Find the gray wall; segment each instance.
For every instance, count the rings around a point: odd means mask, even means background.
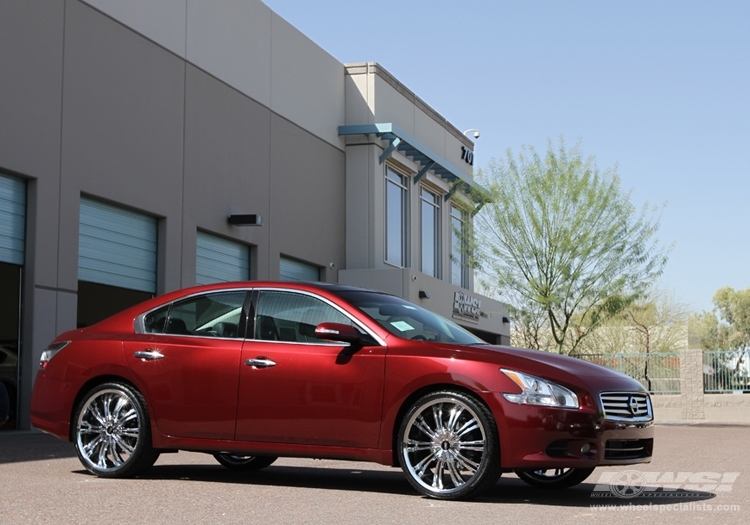
[[[197,229],[252,245],[252,277],[277,279],[281,254],[324,267],[323,278],[332,281],[345,260],[345,153],[335,127],[343,121],[344,67],[257,1],[220,2],[228,9],[218,9],[214,2],[160,0],[128,2],[99,2],[26,0],[0,3],[0,169],[28,180],[27,252],[23,298],[21,427],[29,426],[27,407],[38,356],[56,334],[76,326],[79,203],[82,194],[159,218],[159,245],[158,293],[194,284]],[[258,213],[265,219],[262,228],[229,227],[226,218],[230,213]],[[223,31],[228,16],[232,23],[229,31]]]

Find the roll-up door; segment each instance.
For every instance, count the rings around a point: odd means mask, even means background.
[[[320,281],[320,268],[317,266],[291,259],[282,257],[280,261],[280,279],[284,281]]]
[[[249,255],[249,246],[201,232],[197,233],[196,266],[196,284],[204,284],[243,280],[249,279],[250,272]]]
[[[0,174],[0,262],[12,263],[19,266],[24,264],[26,198],[26,183],[20,179]]]
[[[157,219],[149,216],[87,199],[82,199],[80,210],[79,251],[79,280],[152,293],[156,293],[157,233]]]

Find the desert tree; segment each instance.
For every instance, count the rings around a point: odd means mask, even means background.
[[[524,147],[516,157],[509,149],[504,160],[492,160],[486,169],[477,173],[477,180],[491,196],[474,219],[475,251],[483,274],[515,311],[530,314],[541,313],[551,335],[552,350],[566,354],[574,354],[581,343],[592,331],[642,297],[665,267],[668,250],[657,243],[658,210],[645,206],[639,211],[631,202],[631,193],[623,191],[615,169],[600,171],[593,158],[584,158],[579,145],[567,149],[563,140],[556,145],[549,141],[547,152],[541,155],[532,147]]]

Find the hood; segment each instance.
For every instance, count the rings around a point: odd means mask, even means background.
[[[565,384],[594,387],[604,390],[646,391],[640,382],[624,374],[608,368],[576,358],[535,350],[531,350],[505,346],[483,345],[462,347],[458,353],[464,357],[493,363],[503,368],[513,369]]]

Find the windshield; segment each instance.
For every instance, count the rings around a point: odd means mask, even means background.
[[[394,296],[375,292],[346,290],[336,292],[339,296],[364,312],[389,332],[402,338],[445,343],[468,344],[486,344],[486,342],[454,323],[440,316],[421,307]]]

